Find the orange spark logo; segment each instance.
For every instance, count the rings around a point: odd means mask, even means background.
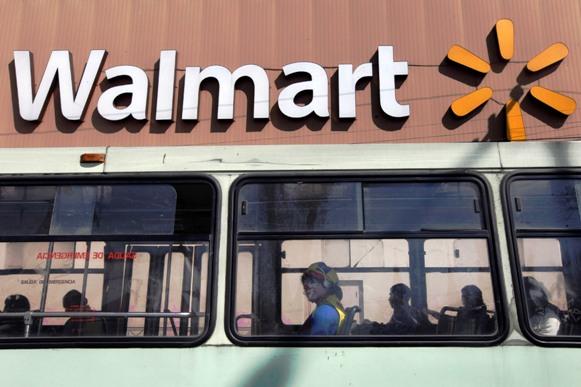
[[[564,95],[540,86],[533,86],[530,90],[530,94],[533,98],[567,117],[575,111],[576,103],[574,99]],[[452,112],[459,117],[465,117],[493,97],[493,89],[485,86],[477,89],[453,101],[450,107]],[[532,73],[537,73],[565,59],[568,54],[568,47],[561,42],[552,44],[526,63],[526,70]],[[486,74],[492,70],[490,64],[468,50],[458,45],[454,45],[448,50],[447,57],[450,61],[466,67],[481,74]],[[525,128],[520,105],[517,99],[511,97],[506,103],[506,127],[508,140],[526,140]],[[508,19],[501,19],[495,25],[499,51],[502,59],[508,62],[514,56],[514,29],[512,21]]]

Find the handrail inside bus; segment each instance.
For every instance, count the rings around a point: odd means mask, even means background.
[[[132,318],[141,317],[179,317],[183,318],[192,317],[205,317],[207,313],[187,312],[111,312],[40,312],[35,311],[33,312],[12,312],[0,313],[0,318],[5,317],[23,317],[30,316],[31,318],[38,317],[128,317]]]
[[[24,319],[25,329],[25,333],[24,337],[30,337],[30,329],[33,323],[33,318],[38,317],[118,317],[137,318],[141,317],[152,318],[156,318],[160,317],[169,318],[172,326],[172,330],[176,336],[177,334],[177,330],[173,318],[176,317],[182,318],[199,317],[206,317],[206,313],[188,312],[153,312],[149,313],[145,312],[43,312],[37,311],[33,312],[27,311],[29,312],[12,312],[0,313],[0,317],[16,318],[21,317]]]

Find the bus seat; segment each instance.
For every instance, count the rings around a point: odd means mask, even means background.
[[[494,316],[494,312],[490,311],[483,313],[481,309],[475,308],[473,309],[469,309],[461,316],[457,316],[454,327],[454,334],[473,335],[489,334],[493,332],[495,328],[494,327],[495,321]]]
[[[437,330],[437,334],[450,335],[454,333],[456,319],[459,309],[455,307],[446,306],[441,309],[438,321]]]
[[[568,336],[579,335],[581,332],[581,324],[580,313],[578,309],[574,308],[561,312],[561,324],[559,330],[558,335],[564,335]]]
[[[345,318],[343,323],[338,332],[338,335],[348,335],[350,334],[355,315],[360,312],[360,308],[357,306],[353,306],[345,309]]]
[[[456,334],[465,335],[487,334],[494,332],[495,316],[495,312],[487,310],[485,318],[480,315],[466,318],[466,314],[461,320],[457,317],[462,308],[446,306],[441,309],[437,329],[437,334],[450,335]]]

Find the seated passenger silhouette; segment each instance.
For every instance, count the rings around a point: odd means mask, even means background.
[[[528,276],[523,278],[524,282],[525,293],[529,323],[531,328],[536,334],[548,336],[554,336],[558,334],[562,319],[562,314],[559,308],[549,302],[549,294],[544,285],[533,277]]]
[[[24,317],[0,317],[0,336],[7,337],[23,337],[25,333],[25,328]],[[4,302],[4,308],[3,312],[8,313],[21,313],[30,311],[30,303],[26,296],[18,294],[7,296]]]
[[[483,300],[482,292],[476,285],[467,285],[461,289],[461,297],[463,306],[459,308],[454,327],[454,334],[483,334],[492,333],[494,329],[494,320],[488,315],[486,306]]]
[[[386,323],[371,322],[367,321],[353,329],[352,334],[398,335],[402,335],[418,333],[422,333],[428,329],[431,325],[428,321],[427,316],[410,305],[411,295],[411,289],[406,285],[402,283],[398,283],[391,287],[388,300],[393,310],[392,318]]]
[[[378,333],[387,334],[409,334],[418,333],[426,326],[427,320],[426,316],[410,305],[411,295],[411,289],[403,283],[399,283],[391,287],[388,300],[390,305],[393,309],[393,313],[390,321],[386,324],[379,324]]]
[[[106,329],[105,322],[102,318],[98,318],[91,316],[85,317],[70,317],[65,324],[63,330],[63,334],[66,336],[101,336],[106,334]],[[70,290],[63,298],[63,306],[66,312],[93,312],[92,308],[88,304],[87,300],[78,290]]]
[[[306,320],[303,324],[299,331],[300,334],[313,335],[336,335],[338,332],[345,318],[345,311],[340,301],[343,295],[342,291],[338,284],[339,279],[337,273],[323,262],[316,262],[309,266],[303,273],[301,279],[305,295],[309,302],[316,303],[316,308]]]

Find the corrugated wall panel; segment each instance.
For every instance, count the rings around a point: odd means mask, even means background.
[[[581,119],[579,113],[563,117],[533,102],[527,94],[531,86],[538,84],[576,98],[581,94],[581,6],[577,0],[493,0],[486,2],[451,0],[368,0],[355,2],[350,0],[295,1],[257,0],[169,1],[105,0],[97,2],[65,1],[0,1],[0,147],[125,146],[243,144],[283,144],[504,141],[505,137],[503,105],[511,95],[521,98],[528,139],[581,138]],[[30,50],[34,55],[34,77],[38,85],[51,51],[64,48],[72,53],[75,81],[78,82],[90,49],[106,49],[108,53],[104,69],[119,65],[134,65],[146,70],[150,83],[148,121],[107,122],[95,110],[101,91],[111,86],[101,74],[83,122],[71,122],[56,114],[54,98],[50,100],[40,123],[30,123],[19,119],[10,70],[14,50]],[[292,62],[307,61],[325,65],[329,79],[333,79],[339,63],[361,64],[373,57],[379,45],[394,45],[395,59],[409,62],[409,75],[400,83],[396,94],[399,102],[411,104],[411,116],[405,120],[390,119],[381,112],[374,87],[369,84],[357,92],[357,119],[352,121],[338,120],[335,96],[330,98],[332,117],[291,120],[282,116],[275,105],[281,83],[281,67]],[[249,62],[266,68],[270,79],[271,117],[267,122],[247,117],[246,94],[241,90],[236,91],[235,118],[232,122],[216,121],[210,91],[201,92],[199,121],[190,123],[177,118],[178,103],[181,99],[179,86],[186,66],[223,65],[232,70]],[[155,122],[151,100],[155,74],[154,67],[163,49],[178,50],[174,112],[174,123]],[[451,44],[460,44],[493,64],[493,71],[480,80],[443,60]],[[526,61],[551,44],[559,41],[566,43],[570,51],[568,57],[541,78],[522,73]],[[494,88],[494,98],[469,120],[459,120],[449,115],[448,108],[454,99],[481,86]],[[511,18],[515,26],[515,57],[507,64],[498,63],[494,46],[493,26],[499,18]],[[330,84],[330,95],[337,93]]]

